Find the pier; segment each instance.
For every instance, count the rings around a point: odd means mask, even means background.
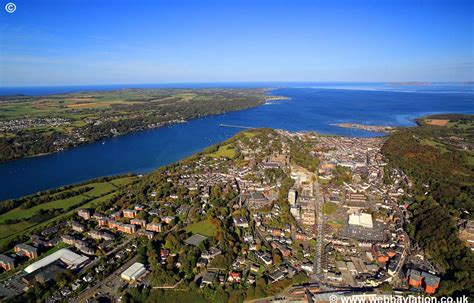
[[[251,129],[254,127],[243,126],[237,125],[223,124],[219,124],[220,127],[238,128],[243,129]]]

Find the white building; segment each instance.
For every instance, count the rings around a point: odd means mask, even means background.
[[[39,269],[59,260],[66,264],[69,269],[74,269],[84,264],[90,258],[75,253],[68,249],[63,248],[44,258],[30,265],[23,270],[27,273],[31,273]]]
[[[141,263],[136,262],[132,265],[121,274],[121,278],[127,281],[135,281],[143,275],[146,271],[146,270],[145,266]]]
[[[300,220],[300,206],[298,205],[291,205],[290,208],[290,212],[296,220]]]
[[[288,193],[288,201],[290,205],[294,205],[296,203],[297,195],[296,191],[294,189],[290,189]]]
[[[358,214],[350,214],[349,217],[349,222],[348,220],[349,225],[353,225],[360,226],[367,228],[373,228],[372,214],[360,213]]]

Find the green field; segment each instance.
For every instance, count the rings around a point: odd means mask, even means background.
[[[328,202],[323,205],[322,210],[325,215],[330,215],[334,213],[337,209],[338,208],[337,204],[330,202]]]
[[[84,187],[93,187],[93,189],[83,194],[60,200],[55,200],[32,207],[26,210],[20,206],[0,215],[0,242],[9,238],[23,233],[34,228],[48,225],[52,221],[70,215],[75,212],[78,207],[91,207],[112,198],[120,187],[130,184],[137,179],[134,177],[123,177],[107,182],[96,182],[78,186],[64,191],[65,192],[78,189]],[[27,220],[32,217],[40,210],[62,209],[64,211],[73,207],[72,210],[64,212],[59,215],[41,223],[35,223]],[[19,222],[7,225],[3,223],[7,220],[23,220]],[[96,198],[84,204],[82,203],[91,198]],[[60,193],[55,193],[50,196],[56,196]]]
[[[245,137],[247,138],[251,138],[256,136],[256,134],[254,132],[250,131],[245,131],[243,132],[242,132]]]
[[[233,158],[236,156],[236,151],[229,145],[231,144],[229,144],[220,146],[216,152],[209,154],[209,156],[215,158],[219,158],[224,157],[232,159]]]
[[[207,237],[214,237],[216,233],[216,229],[215,228],[209,220],[204,220],[190,225],[185,228],[186,232],[191,232],[194,234],[200,234]]]
[[[428,139],[422,139],[420,142],[421,144],[437,148],[442,152],[448,152],[448,150],[445,146],[445,145],[436,141]]]

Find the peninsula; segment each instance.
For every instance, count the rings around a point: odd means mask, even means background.
[[[267,95],[268,89],[223,89],[128,89],[109,91],[97,91],[32,97],[28,96],[0,96],[0,162],[31,156],[40,155],[64,150],[81,144],[88,143],[119,135],[181,122],[199,117],[250,108],[272,101],[286,99],[285,97]]]
[[[392,126],[375,126],[362,124],[354,123],[340,123],[338,124],[333,124],[333,125],[344,128],[349,128],[362,130],[367,131],[375,132],[390,133],[394,132],[397,128]]]

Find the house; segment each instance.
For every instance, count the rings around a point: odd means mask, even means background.
[[[73,235],[67,234],[65,234],[61,236],[61,240],[65,243],[70,245],[74,245],[76,239]]]
[[[132,224],[121,224],[118,226],[118,230],[125,233],[132,234],[136,232],[136,226]]]
[[[167,249],[161,249],[160,252],[160,256],[162,260],[162,261],[166,260],[169,255],[170,255],[170,251]]]
[[[196,265],[196,267],[201,268],[202,268],[206,267],[208,263],[208,259],[202,258],[204,257],[200,257],[197,262]]]
[[[258,273],[260,269],[260,268],[261,267],[256,264],[252,264],[250,267],[250,271],[256,273]]]
[[[90,235],[92,239],[98,240],[102,239],[102,235],[101,231],[93,229],[95,230],[89,230],[89,235]]]
[[[115,235],[111,233],[104,230],[91,230],[89,233],[89,234],[93,239],[98,240],[104,239],[105,240],[113,240],[115,237]]]
[[[91,217],[91,211],[88,209],[79,209],[78,212],[78,216],[82,217],[85,220],[89,220]]]
[[[215,247],[213,247],[208,250],[210,251],[206,251],[202,253],[201,257],[205,259],[211,259],[222,253],[223,252],[219,249]]]
[[[154,208],[152,209],[148,212],[149,215],[154,216],[159,216],[160,213],[158,209]]]
[[[249,223],[247,219],[242,217],[237,217],[239,218],[233,218],[233,219],[235,226],[244,228],[248,228],[249,227]]]
[[[96,219],[94,220],[105,219],[106,217],[106,216],[100,213],[96,212],[94,212],[92,216],[92,218]]]
[[[38,256],[37,248],[31,246],[26,244],[17,244],[14,248],[15,253],[20,256],[25,256],[31,259],[37,258]]]
[[[251,192],[246,198],[246,202],[247,206],[251,209],[257,209],[271,207],[272,203],[272,202],[265,197],[261,192]]]
[[[101,231],[102,240],[103,239],[107,241],[110,241],[114,239],[115,239],[115,235],[112,233],[105,230]]]
[[[408,284],[413,287],[418,288],[422,285],[422,282],[423,278],[421,272],[415,269],[409,269],[407,272]]]
[[[125,209],[127,210],[123,210],[123,213],[124,217],[129,218],[135,218],[137,213],[137,211],[135,210]]]
[[[289,257],[291,254],[291,250],[289,249],[285,246],[281,244],[274,241],[271,244],[273,248],[275,248],[279,250],[284,257]]]
[[[425,292],[428,294],[434,294],[439,286],[440,278],[441,277],[439,277],[427,272],[423,272],[422,274],[423,280],[424,278]]]
[[[146,223],[146,222],[147,221],[136,218],[134,218],[130,220],[130,224],[137,225],[143,227],[145,227]]]
[[[83,253],[89,255],[94,255],[95,253],[95,249],[89,246],[82,246],[82,247],[78,249]]]
[[[86,229],[86,227],[80,223],[76,221],[71,221],[71,226],[74,231],[79,232],[84,232]]]
[[[201,288],[206,286],[211,285],[213,284],[217,277],[217,273],[215,272],[206,272],[203,276],[201,282],[200,288],[201,286]]]
[[[270,254],[261,252],[255,252],[256,256],[266,265],[271,265],[273,262]]]
[[[241,273],[239,272],[230,272],[228,276],[227,281],[231,283],[240,283],[241,281]]]
[[[309,240],[309,237],[306,235],[302,233],[296,233],[296,237],[295,235],[296,240],[305,241]]]
[[[108,225],[108,219],[106,218],[100,218],[97,220],[99,227],[109,226]]]
[[[121,218],[122,216],[122,212],[120,211],[115,211],[117,212],[113,212],[110,216],[112,218],[116,220],[117,219]]]
[[[154,236],[154,232],[141,229],[141,230],[138,231],[138,234],[141,236],[143,236],[151,240]]]
[[[165,216],[161,218],[162,222],[166,222],[164,223],[169,224],[174,221],[175,217],[176,216]]]
[[[313,273],[314,269],[314,268],[313,264],[309,263],[304,263],[301,265],[301,269],[308,273]]]
[[[117,229],[118,227],[121,223],[113,220],[109,220],[108,223],[108,227],[112,229]]]
[[[162,224],[160,223],[150,223],[146,224],[146,230],[156,232],[161,232],[162,230]]]
[[[4,255],[0,255],[0,267],[4,269],[5,271],[9,271],[13,269],[15,266],[14,259],[8,256]]]
[[[269,275],[269,276],[272,281],[272,283],[276,282],[284,278],[285,278],[286,274],[286,270],[282,267],[279,268]]]

